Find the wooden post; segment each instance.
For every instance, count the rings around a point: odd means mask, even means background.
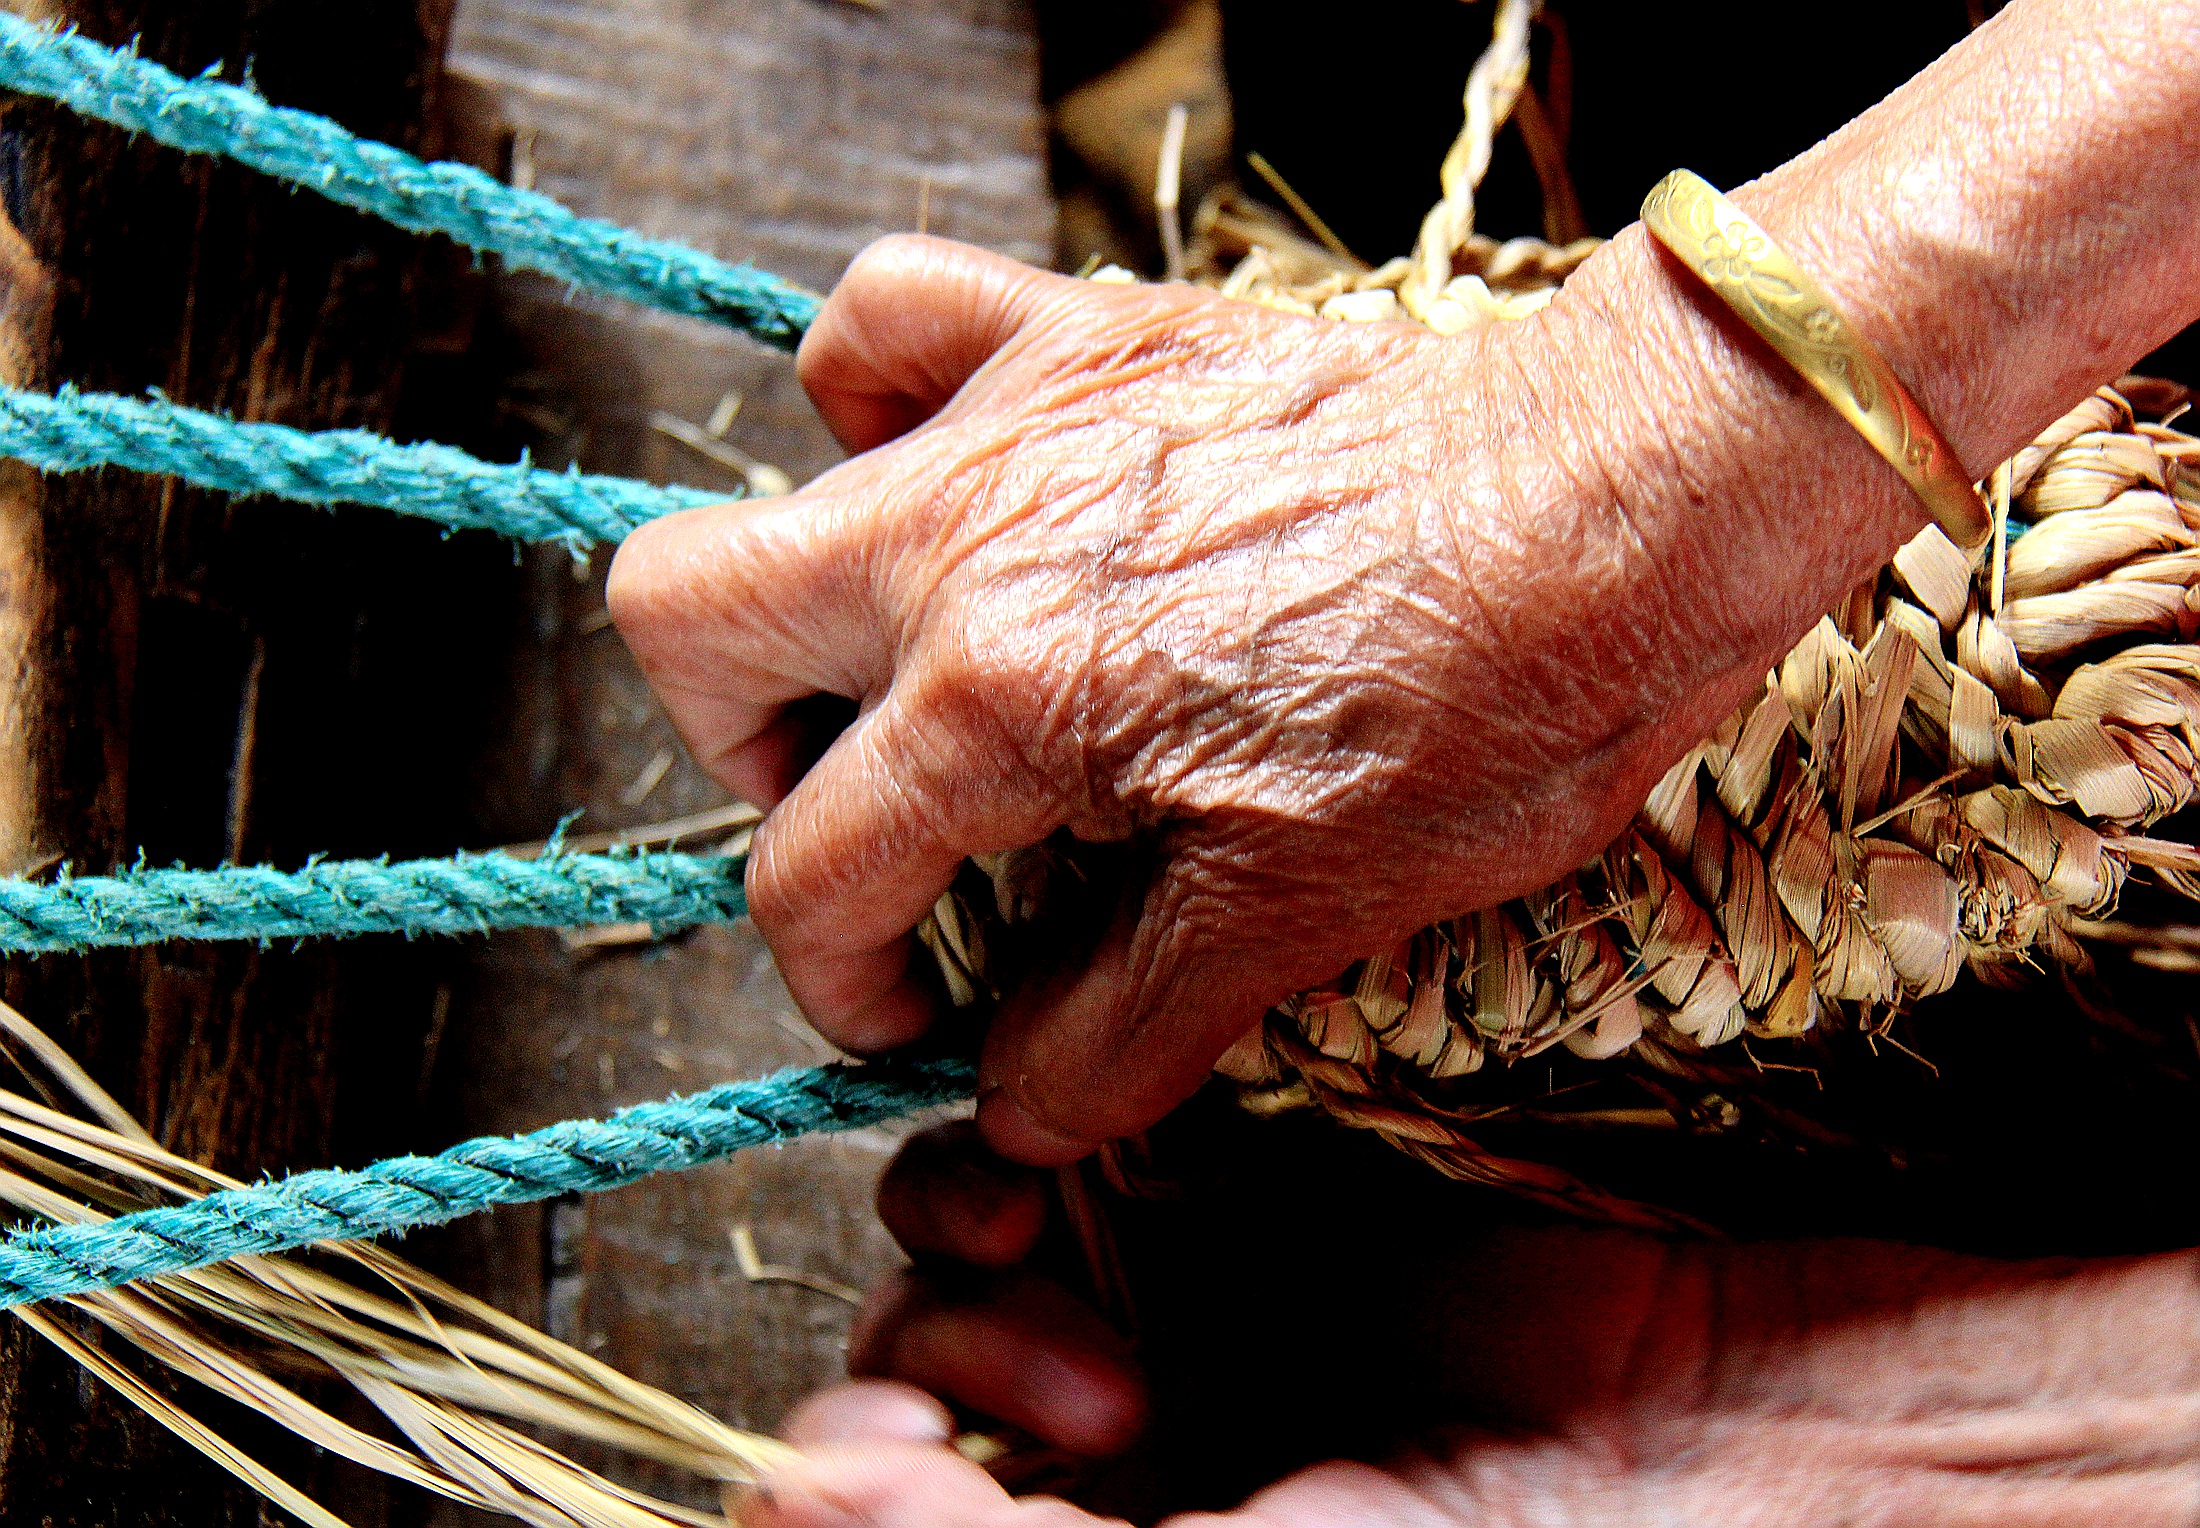
[[[467,721],[502,674],[480,658],[514,588],[508,552],[376,516],[227,500],[125,472],[39,479],[11,465],[0,474],[0,867],[15,874],[66,860],[89,872],[129,861],[301,860],[312,852],[445,851],[462,837],[464,803],[452,764],[478,739]],[[432,246],[236,168],[185,156],[32,101],[0,109],[0,375],[24,386],[166,391],[185,403],[304,426],[396,426],[422,308],[451,283]],[[417,1143],[422,1052],[451,948],[390,946],[186,947],[8,962],[5,995],[68,1046],[171,1147],[249,1176]],[[447,11],[431,1],[80,0],[46,14],[192,74],[218,61],[279,101],[320,109],[372,135],[417,143],[432,100]],[[0,1521],[30,1524],[259,1524],[261,1503],[12,1322],[0,1322]],[[287,1440],[246,1420],[238,1436],[311,1489],[321,1468]],[[364,1528],[380,1519],[374,1491],[356,1487],[346,1513]]]
[[[540,836],[569,808],[588,807],[584,830],[657,819],[723,799],[688,764],[602,617],[602,567],[374,515],[230,501],[127,473],[45,478],[0,465],[0,872],[152,862],[301,861],[310,854],[428,853]],[[578,206],[826,286],[868,237],[917,224],[1042,261],[1050,245],[1031,19],[1019,0],[793,0],[670,9],[635,0],[559,9],[488,0],[439,1],[76,0],[44,13],[193,73],[219,60],[269,95],[420,150],[488,161]],[[575,299],[550,283],[490,278],[462,256],[225,165],[188,158],[30,101],[0,107],[0,378],[27,386],[166,391],[185,403],[304,426],[357,426],[668,480],[727,485],[726,469],[651,426],[655,410],[704,426],[730,391],[743,399],[725,442],[806,478],[834,458],[782,358],[708,326]],[[8,962],[0,992],[56,1034],[172,1147],[248,1175],[443,1144],[466,1130],[519,1128],[819,1055],[747,929],[713,929],[661,949],[570,949],[553,937],[275,948],[185,947]],[[733,1420],[768,1426],[795,1394],[838,1373],[847,1308],[807,1289],[745,1282],[728,1231],[746,1221],[765,1258],[861,1284],[892,1256],[868,1209],[870,1180],[892,1141],[875,1131],[578,1204],[493,1216],[412,1248],[528,1318]],[[12,1324],[0,1320],[0,1522],[209,1525],[262,1522],[259,1503]],[[222,1426],[361,1527],[464,1519],[316,1462],[261,1425],[217,1406]],[[449,24],[462,77],[437,74]]]

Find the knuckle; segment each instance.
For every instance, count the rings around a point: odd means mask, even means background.
[[[889,233],[873,241],[860,252],[849,268],[848,278],[863,279],[890,278],[907,273],[909,268],[929,262],[948,242],[926,235],[903,231]]]
[[[759,824],[751,845],[746,881],[750,913],[759,930],[782,960],[853,948],[907,932],[892,897],[881,898],[880,886],[904,883],[912,865],[922,863],[959,802],[945,797],[937,776],[952,785],[959,773],[954,756],[879,745],[876,727],[865,726],[833,745],[833,751],[858,750],[854,762],[822,764],[823,784],[814,773]],[[811,975],[815,983],[863,982],[844,962]]]
[[[970,253],[964,245],[925,235],[902,232],[886,234],[865,247],[853,260],[833,292],[830,307],[867,311],[880,301],[903,301],[910,286],[935,281],[965,263]]]
[[[813,970],[816,952],[834,947],[836,914],[845,912],[850,887],[829,858],[803,841],[811,835],[787,832],[786,812],[799,804],[789,801],[776,810],[758,827],[745,875],[750,916],[781,965],[782,972],[808,1012],[836,1011],[850,975],[839,962],[828,961],[823,969]]]
[[[748,506],[708,506],[648,522],[629,534],[615,555],[606,585],[606,606],[622,635],[646,639],[680,633],[698,617],[726,615],[723,593],[750,581],[729,574],[752,565],[761,551],[749,526],[755,514]]]
[[[906,710],[901,750],[919,777],[950,799],[936,804],[953,815],[964,815],[957,807],[967,805],[974,814],[986,804],[1008,800],[1045,803],[1050,811],[1064,799],[1065,786],[1045,720],[1030,701],[1040,688],[1025,671],[988,665],[951,675],[933,675],[915,687]]]
[[[917,688],[925,710],[949,723],[1001,763],[1032,779],[1062,780],[1067,747],[1087,730],[1096,670],[1083,618],[1064,619],[1066,601],[1039,590],[986,580],[987,587],[968,591],[928,629],[925,671]]]
[[[745,889],[751,918],[771,949],[782,954],[803,948],[807,932],[807,911],[823,904],[815,856],[803,854],[799,843],[789,844],[787,812],[797,805],[790,802],[766,817],[755,830],[745,874]]]

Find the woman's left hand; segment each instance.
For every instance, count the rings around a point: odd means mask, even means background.
[[[2186,1528],[2200,1516],[2200,1281],[2192,1252],[2112,1260],[1999,1262],[1887,1243],[1691,1244],[1581,1228],[1457,1231],[1431,1216],[1427,1235],[1333,1203],[1337,1224],[1244,1232],[1242,1259],[1198,1270],[1211,1329],[1241,1328],[1247,1364],[1203,1364],[1201,1400],[1189,1410],[1160,1395],[1097,1316],[1022,1264],[1044,1227],[1042,1180],[993,1158],[965,1125],[915,1140],[882,1185],[881,1211],[920,1265],[875,1291],[851,1348],[852,1371],[871,1377],[812,1398],[788,1425],[807,1460],[770,1481],[743,1528],[1069,1528],[1098,1521],[1053,1498],[1016,1498],[949,1447],[949,1402],[1004,1420],[1073,1453],[1104,1455],[1129,1447],[1148,1415],[1170,1417],[1175,1455],[1229,1445],[1245,1420],[1308,1439],[1296,1466],[1216,1522],[1267,1528],[1635,1528],[1646,1523],[1738,1528]],[[1301,1309],[1312,1329],[1259,1322],[1264,1284]],[[1324,1457],[1323,1436],[1350,1440],[1360,1459]],[[1256,1355],[1281,1345],[1291,1363],[1269,1368]]]

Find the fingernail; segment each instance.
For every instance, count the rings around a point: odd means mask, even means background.
[[[1091,1153],[1095,1144],[1073,1137],[1040,1122],[1026,1106],[1003,1087],[996,1086],[980,1095],[975,1118],[989,1145],[1003,1157],[1032,1166],[1052,1167],[1074,1162]]]

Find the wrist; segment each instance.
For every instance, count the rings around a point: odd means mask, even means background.
[[[2200,313],[2200,247],[2177,234],[2200,190],[2200,71],[2163,69],[2164,56],[2200,50],[2200,0],[2180,0],[2136,14],[2107,0],[2022,0],[2009,14],[1819,148],[1734,194],[1890,363],[1971,473],[1981,477],[2089,392]],[[1587,265],[1539,321],[1545,352],[1568,357],[1566,381],[1611,491],[1612,516],[1598,531],[1645,564],[1646,612],[1669,615],[1698,669],[1774,657],[1926,521],[1900,476],[1715,296],[1634,227]],[[1996,88],[2020,69],[2039,78],[2035,90]]]
[[[1635,564],[1629,608],[1613,617],[1661,630],[1661,644],[1638,655],[1636,683],[1684,696],[1716,675],[1740,672],[1750,688],[1824,613],[1878,569],[1924,522],[1924,510],[1897,472],[1790,367],[1637,224],[1597,254],[1536,321],[1538,353],[1567,357],[1568,366],[1539,392],[1537,408],[1557,421],[1557,437],[1584,442],[1604,492],[1580,530],[1580,539]]]
[[[1633,816],[1666,767],[1762,683],[1765,672],[1845,592],[1879,568],[1922,519],[1906,485],[1825,403],[1784,370],[1737,353],[1723,329],[1658,262],[1639,228],[1598,253],[1538,316],[1430,343],[1399,383],[1402,409],[1430,423],[1391,438],[1419,440],[1417,480],[1444,485],[1437,520],[1413,528],[1447,586],[1437,596],[1457,621],[1445,662],[1461,711],[1499,719],[1480,766],[1486,787],[1511,813],[1501,837],[1594,853]]]

